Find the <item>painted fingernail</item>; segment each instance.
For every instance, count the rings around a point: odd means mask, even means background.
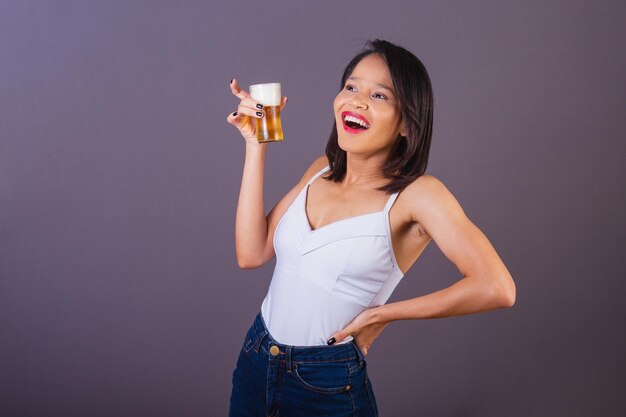
[[[232,83],[234,79],[231,79],[229,84],[233,84]]]
[[[256,115],[260,117],[262,116],[262,112],[256,112]]]
[[[237,116],[237,114],[239,113],[235,112],[234,111],[233,116]]]
[[[287,103],[288,99],[287,97],[285,101],[286,101]]]
[[[334,337],[332,337],[327,341],[327,345],[333,345],[336,341]]]
[[[263,109],[263,105],[261,104],[256,104],[256,107],[259,109]]]

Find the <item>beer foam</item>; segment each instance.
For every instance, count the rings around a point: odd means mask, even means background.
[[[250,85],[249,89],[251,97],[255,100],[267,106],[279,106],[281,103],[281,83],[266,83],[264,84],[260,84]]]

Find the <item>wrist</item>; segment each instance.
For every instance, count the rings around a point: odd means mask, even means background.
[[[370,320],[372,323],[385,325],[389,324],[392,320],[388,313],[388,307],[385,305],[381,305],[370,309]]]
[[[261,143],[256,142],[256,138],[254,141],[250,142],[246,141],[246,151],[266,151],[269,142]]]

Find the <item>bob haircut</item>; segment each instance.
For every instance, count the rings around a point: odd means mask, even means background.
[[[425,67],[415,55],[403,48],[381,39],[367,41],[363,50],[352,59],[345,69],[341,81],[340,92],[344,87],[347,79],[361,60],[371,54],[377,54],[384,59],[388,67],[399,104],[399,110],[407,131],[407,137],[399,135],[392,147],[388,160],[382,166],[383,175],[391,181],[387,184],[376,189],[389,194],[400,191],[424,173],[427,166],[431,142],[433,118],[433,96],[431,82]],[[339,147],[336,121],[335,120],[324,152],[330,163],[330,168],[324,179],[340,182],[346,175],[346,152]]]

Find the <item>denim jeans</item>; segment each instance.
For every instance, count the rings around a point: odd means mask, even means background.
[[[338,416],[353,417],[378,417],[378,412],[371,382],[367,374],[367,365],[362,353],[353,340],[347,343],[329,346],[294,346],[281,344],[275,340],[269,332],[259,311],[245,337],[232,378],[232,390],[230,398],[229,417],[277,417]]]

